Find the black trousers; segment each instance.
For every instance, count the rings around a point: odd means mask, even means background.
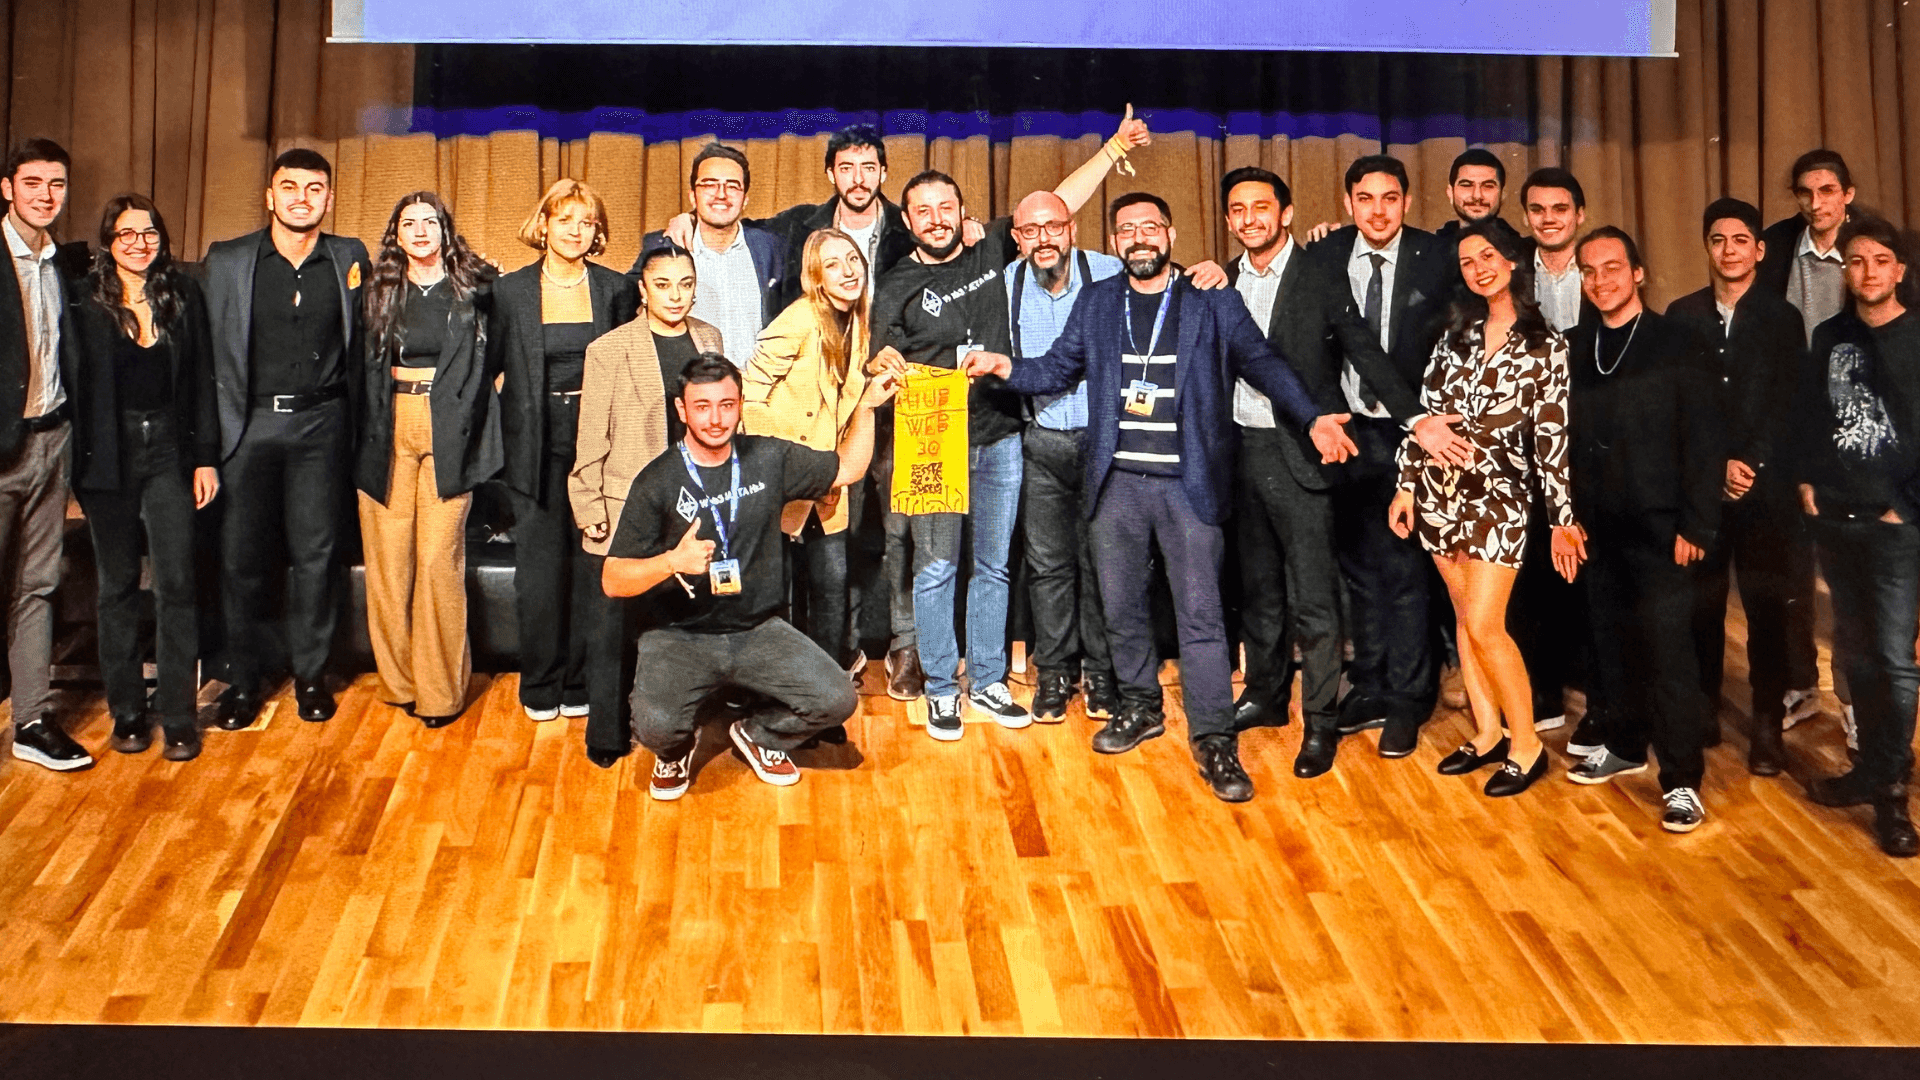
[[[1507,612],[1507,628],[1523,657],[1534,698],[1534,720],[1565,714],[1564,687],[1586,687],[1589,638],[1585,577],[1568,583],[1553,566],[1551,555],[1551,518],[1540,495],[1536,490],[1529,523],[1527,546]]]
[[[1114,665],[1093,550],[1092,529],[1084,510],[1084,429],[1060,431],[1029,424],[1023,442],[1023,490],[1025,522],[1025,555],[1029,571],[1034,643],[1033,665],[1040,671],[1061,670],[1078,677],[1080,669],[1111,674]]]
[[[1859,767],[1874,784],[1905,783],[1912,771],[1916,705],[1920,703],[1920,667],[1915,664],[1915,640],[1920,621],[1920,527],[1869,520],[1840,520],[1822,517],[1812,522],[1820,564],[1831,594],[1834,611],[1834,656],[1851,690],[1860,755]]]
[[[1288,706],[1296,666],[1293,659],[1296,646],[1301,654],[1302,714],[1309,725],[1330,726],[1336,722],[1336,698],[1342,658],[1338,567],[1334,553],[1332,500],[1328,491],[1303,488],[1290,465],[1281,441],[1293,437],[1277,429],[1242,428],[1235,492],[1235,520],[1241,637],[1245,647],[1245,695],[1284,716]]]
[[[1784,715],[1784,695],[1790,690],[1817,686],[1814,637],[1813,557],[1811,541],[1795,490],[1783,483],[1757,483],[1743,499],[1723,504],[1722,525],[1716,545],[1695,568],[1696,587],[1693,637],[1703,694],[1717,717],[1724,675],[1726,605],[1730,587],[1730,568],[1737,570],[1739,592],[1748,627],[1747,652],[1754,722],[1779,725]]]
[[[868,476],[873,486],[873,498],[867,501],[866,509],[881,516],[884,539],[883,559],[878,566],[867,568],[857,586],[865,604],[872,604],[884,597],[888,615],[889,635],[888,652],[918,647],[913,591],[916,559],[912,550],[911,517],[890,510],[893,457],[893,433],[891,409],[876,417],[875,447]]]
[[[1699,788],[1704,775],[1703,734],[1707,716],[1691,640],[1693,569],[1674,563],[1672,538],[1654,539],[1630,525],[1614,528],[1598,522],[1589,525],[1587,583],[1595,665],[1589,693],[1589,715],[1595,715],[1608,751],[1630,761],[1645,761],[1649,746],[1659,759],[1659,778],[1664,792],[1680,787]]]
[[[865,500],[861,483],[848,486],[842,496],[849,500],[847,529],[827,535],[816,515],[810,515],[798,538],[787,539],[796,626],[843,667],[850,665],[860,644],[852,622],[849,552],[856,539],[854,526],[860,519]]]
[[[858,708],[858,698],[841,665],[783,619],[773,617],[746,632],[711,635],[670,628],[650,629],[638,639],[639,671],[631,698],[642,744],[664,759],[682,758],[694,746],[696,716],[702,703],[717,690],[730,686],[757,694],[756,708],[743,720],[753,743],[767,749],[791,751],[823,729],[846,722]]]
[[[277,413],[267,408],[253,408],[241,440],[222,470],[226,506],[221,545],[227,580],[224,603],[230,684],[252,687],[265,674],[267,642],[273,641],[268,614],[272,599],[268,581],[284,562],[287,572],[283,623],[287,656],[295,678],[315,682],[324,675],[339,614],[337,548],[348,502],[350,420],[345,399],[336,399],[296,413]]]
[[[187,472],[179,460],[174,420],[168,412],[123,415],[121,427],[121,487],[115,490],[80,490],[76,493],[86,514],[97,562],[99,660],[110,712],[117,717],[142,713],[146,706],[140,627],[141,542],[151,558],[157,680],[154,706],[167,726],[188,726],[194,722],[199,648],[195,567],[193,498]]]
[[[1398,538],[1388,526],[1388,511],[1398,483],[1394,454],[1405,432],[1395,421],[1355,416],[1347,428],[1361,453],[1344,480],[1332,489],[1335,548],[1348,591],[1351,639],[1355,656],[1347,671],[1354,690],[1342,710],[1352,716],[1368,714],[1402,722],[1423,723],[1430,715],[1438,693],[1431,607],[1432,560],[1414,538]]]

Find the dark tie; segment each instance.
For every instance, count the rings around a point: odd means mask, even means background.
[[[1383,266],[1386,258],[1378,253],[1368,253],[1367,257],[1372,262],[1372,270],[1366,288],[1363,310],[1364,320],[1375,342],[1381,340],[1383,313]],[[1380,402],[1363,381],[1359,388],[1361,401],[1370,409],[1377,407]]]

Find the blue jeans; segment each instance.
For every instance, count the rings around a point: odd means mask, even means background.
[[[912,517],[914,615],[921,663],[926,676],[925,691],[929,697],[948,697],[958,692],[959,649],[955,628],[955,599],[963,523],[972,520],[973,575],[969,583],[966,622],[969,683],[976,688],[1005,680],[1008,668],[1006,630],[1009,601],[1009,556],[1022,481],[1022,439],[1015,433],[990,445],[969,447],[970,513],[917,515]]]

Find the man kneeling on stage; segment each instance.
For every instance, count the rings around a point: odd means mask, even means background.
[[[640,742],[656,755],[650,790],[653,799],[676,800],[689,786],[697,710],[709,696],[726,686],[757,694],[755,710],[730,725],[731,740],[762,781],[784,787],[800,777],[787,753],[821,730],[845,722],[857,708],[857,696],[839,663],[779,615],[789,590],[780,528],[781,510],[791,500],[817,500],[865,476],[874,443],[873,410],[893,396],[898,382],[888,375],[871,381],[835,454],[776,438],[737,434],[742,398],[740,375],[725,357],[704,352],[682,368],[683,390],[674,405],[688,433],[638,474],[621,511],[602,575],[607,595],[624,598],[651,592],[652,614],[639,642],[632,710]]]

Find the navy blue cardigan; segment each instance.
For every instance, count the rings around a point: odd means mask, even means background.
[[[1306,430],[1321,412],[1288,362],[1276,354],[1233,289],[1197,290],[1183,277],[1169,285],[1178,291],[1180,377],[1177,383],[1182,465],[1181,484],[1197,517],[1211,525],[1225,522],[1232,506],[1231,488],[1238,433],[1231,414],[1233,381],[1241,377],[1271,400],[1282,423]],[[1064,393],[1087,379],[1089,416],[1085,461],[1085,515],[1092,517],[1107,475],[1112,470],[1120,417],[1124,323],[1129,279],[1122,274],[1085,286],[1054,346],[1043,356],[1014,358],[1008,387],[1025,394]]]

